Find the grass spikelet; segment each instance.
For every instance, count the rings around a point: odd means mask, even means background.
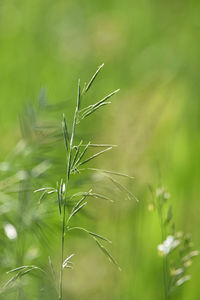
[[[94,74],[85,88],[84,88],[82,93],[84,94],[84,93],[88,92],[88,91],[92,85],[97,76],[103,67],[104,65],[104,63],[100,65],[97,70]]]
[[[112,149],[112,147],[109,147],[93,155],[85,160],[80,162],[77,166],[80,166],[88,162],[104,153]]]
[[[63,113],[63,120],[62,124],[64,139],[67,152],[69,150],[68,147],[69,147],[68,145],[70,138],[69,140],[69,135],[66,122],[65,116]]]
[[[49,261],[49,264],[51,271],[54,281],[56,281],[56,275],[53,265],[52,261],[50,256],[48,257]]]
[[[139,201],[132,192],[129,191],[126,187],[116,180],[110,176],[108,176],[108,177],[117,188],[123,192],[125,192],[128,196],[129,198],[134,199],[137,201],[135,202],[139,202]]]
[[[99,108],[103,106],[104,105],[110,104],[112,102],[107,102],[107,100],[111,98],[113,96],[121,90],[119,89],[116,90],[106,96],[105,97],[94,104],[92,105],[90,105],[82,110],[82,111],[79,112],[83,114],[79,117],[79,123],[81,119],[82,120],[86,117],[90,115],[94,112]]]
[[[90,142],[88,142],[88,143],[83,150],[80,155],[78,159],[75,161],[74,165],[72,165],[72,167],[75,166],[74,167],[78,166],[79,163],[83,157],[87,150],[90,145]]]
[[[88,234],[93,238],[95,238],[95,242],[97,237],[98,240],[99,239],[100,239],[109,243],[111,243],[113,242],[103,236],[96,233],[90,231],[82,227],[67,227],[67,231],[75,230],[79,230],[84,232]]]
[[[129,179],[133,179],[135,178],[131,176],[123,173],[113,171],[100,169],[96,168],[86,168],[89,170],[98,172],[103,173],[114,175],[122,177],[131,178]]]
[[[83,196],[77,203],[73,208],[72,211],[73,212],[83,203],[86,198],[92,191],[92,189],[90,189],[89,192],[84,194]]]
[[[118,268],[121,272],[121,269],[118,264],[116,260],[114,258],[104,246],[96,239],[95,240],[96,242],[101,251],[107,256],[110,262],[111,262],[118,267]]]
[[[67,225],[69,223],[70,219],[82,209],[87,203],[88,202],[84,202],[83,204],[78,207],[76,207],[78,208],[74,210],[70,215],[67,221]]]

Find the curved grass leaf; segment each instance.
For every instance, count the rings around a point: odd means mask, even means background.
[[[111,243],[113,242],[103,236],[96,233],[90,231],[82,227],[70,227],[72,228],[67,228],[67,231],[75,230],[79,230],[84,232],[88,234],[94,239],[97,240],[94,238],[98,238],[109,243]]]
[[[39,267],[38,267],[34,265],[24,265],[26,266],[21,266],[10,270],[6,272],[7,274],[12,273],[14,272],[23,270],[28,268],[32,269],[36,269],[41,271],[44,272],[44,270]]]
[[[111,201],[109,202],[114,202],[114,200],[113,200],[108,197],[107,197],[104,195],[97,193],[93,193],[89,191],[90,192],[79,192],[71,196],[71,199],[78,196],[88,196],[101,199]]]
[[[41,191],[45,191],[52,190],[52,192],[56,192],[56,189],[52,187],[45,187],[43,188],[39,188],[41,189],[34,190],[34,193],[40,192]]]
[[[4,284],[3,289],[4,289],[11,285],[19,278],[20,278],[34,270],[39,270],[45,273],[45,271],[38,267],[33,265],[25,265],[27,266],[22,266],[11,270],[7,272],[7,274],[15,272],[19,272],[11,278]]]

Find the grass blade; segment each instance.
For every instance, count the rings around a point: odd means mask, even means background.
[[[43,187],[45,188],[41,188],[33,191],[35,192],[33,193],[36,193],[42,191],[48,191],[49,190],[56,191],[55,188],[51,187]]]
[[[136,202],[140,202],[139,201],[134,195],[134,194],[130,192],[127,188],[116,180],[109,176],[108,177],[113,183],[113,185],[114,183],[116,187],[123,192],[125,192],[132,198],[136,200]]]
[[[90,141],[85,147],[84,149],[77,160],[74,165],[74,167],[77,166],[80,161],[83,157],[87,150],[90,144]]]
[[[97,70],[94,74],[89,82],[83,91],[83,93],[86,93],[89,89],[93,83],[100,71],[103,67],[104,66],[104,62],[103,64],[99,66]]]
[[[76,254],[71,254],[70,256],[65,259],[62,265],[63,269],[66,268],[72,268],[71,264],[72,265],[73,265],[72,262],[68,261]]]
[[[117,147],[117,145],[107,144],[94,144],[90,143],[89,147]],[[83,145],[81,146],[85,146],[87,145]]]
[[[58,184],[57,182],[57,197],[59,210],[60,216],[62,212],[62,197],[60,191],[61,190],[59,185]]]
[[[106,200],[112,202],[113,202],[115,201],[103,195],[96,193],[90,193],[89,196],[93,196],[92,197],[101,199]]]
[[[80,78],[78,81],[78,86],[77,99],[77,103],[74,115],[73,125],[72,128],[72,132],[70,142],[69,154],[68,158],[67,169],[67,181],[69,181],[70,174],[71,170],[71,155],[72,147],[74,139],[75,132],[77,120],[78,113],[80,106]]]
[[[41,268],[34,265],[24,265],[26,266],[21,266],[8,271],[7,273],[6,271],[7,274],[12,273],[18,271],[19,271],[30,268],[31,269],[36,269],[42,271],[43,272],[45,271],[41,269]]]
[[[84,203],[81,205],[75,210],[71,213],[67,221],[67,225],[69,223],[70,219],[82,209],[87,203],[86,201],[85,203]]]
[[[69,140],[69,135],[66,122],[65,116],[63,113],[63,119],[62,126],[64,138],[66,150],[68,151],[69,149],[68,145],[70,138]]]
[[[74,155],[73,160],[71,164],[71,168],[73,168],[74,165],[77,158],[79,154],[82,143],[82,140],[77,147],[76,145],[76,151]]]
[[[99,104],[106,102],[106,101],[120,91],[120,89],[118,89],[114,91],[109,94],[99,101],[93,105],[93,108],[99,106]]]
[[[95,111],[103,105],[106,105],[112,103],[110,102],[106,102],[106,101],[118,92],[119,92],[120,89],[118,89],[114,91],[113,92],[106,96],[105,97],[94,104],[92,105],[90,105],[82,110],[80,111],[84,111],[81,117],[80,116],[80,120],[81,120],[93,113]]]
[[[101,251],[107,256],[110,262],[111,262],[118,267],[118,268],[121,272],[121,269],[118,264],[114,258],[104,246],[96,239],[95,240],[96,242]]]
[[[133,179],[135,178],[131,176],[123,173],[113,171],[100,169],[96,168],[86,168],[89,170],[100,172],[109,174],[118,176],[125,177],[132,179]],[[82,168],[81,170],[83,170]]]
[[[67,231],[75,230],[79,230],[84,232],[88,234],[93,238],[96,240],[96,238],[98,238],[109,243],[112,243],[109,239],[105,238],[105,237],[98,234],[90,231],[82,227],[70,227],[72,228],[67,228]]]
[[[47,193],[46,189],[41,195],[38,202],[39,202],[40,205],[41,202],[44,198]]]
[[[52,274],[54,280],[56,281],[56,275],[53,265],[52,261],[50,256],[47,258],[49,259],[49,263]]]
[[[18,271],[20,271],[29,267],[31,266],[24,265],[26,266],[21,266],[10,270],[6,272],[7,274],[12,273]]]
[[[18,273],[11,278],[4,284],[3,289],[6,288],[12,284],[19,278],[25,275],[33,270],[39,270],[45,273],[45,271],[38,267],[33,265],[28,266],[28,265],[26,266],[22,266],[11,270],[7,272],[7,274],[12,273],[18,271],[19,271]]]
[[[105,105],[111,104],[111,102],[106,102],[99,104],[99,105],[94,107],[90,110],[86,112],[81,116],[81,120],[90,115],[94,112],[101,107]]]
[[[89,191],[90,192],[79,192],[75,194],[74,193],[71,197],[71,199],[75,197],[82,196],[86,196],[90,197],[97,198],[110,201],[110,202],[114,202],[115,201],[101,194],[95,193],[93,193]]]
[[[113,147],[109,147],[93,155],[87,159],[79,163],[78,166],[82,165],[97,157],[107,151],[111,150],[112,148]]]
[[[109,240],[103,236],[100,235],[90,231],[87,232],[93,237],[98,238],[109,243],[111,243],[113,242]]]
[[[3,289],[7,287],[13,283],[19,278],[20,274],[21,273],[18,273],[11,278],[3,285]]]
[[[72,212],[76,210],[83,202],[86,198],[92,191],[92,190],[91,188],[88,192],[83,195],[83,196],[72,209]]]

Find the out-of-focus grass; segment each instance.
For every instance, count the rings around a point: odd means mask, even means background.
[[[1,145],[0,156],[2,160],[19,138],[18,117],[26,100],[35,102],[41,86],[46,86],[51,104],[66,100],[70,111],[75,95],[77,78],[82,77],[86,82],[97,65],[106,62],[103,77],[95,86],[95,92],[91,93],[91,99],[97,95],[104,95],[104,91],[121,88],[120,96],[113,101],[113,110],[107,109],[103,118],[98,120],[92,134],[97,133],[104,142],[109,138],[109,142],[117,143],[122,146],[116,153],[117,165],[111,157],[108,162],[110,167],[134,174],[136,178],[134,185],[135,191],[140,200],[139,206],[135,207],[132,203],[118,204],[115,216],[109,217],[109,208],[105,213],[103,225],[97,224],[103,230],[112,226],[111,235],[114,241],[114,251],[122,265],[123,272],[118,274],[94,252],[91,244],[81,240],[82,246],[84,255],[76,261],[76,270],[65,279],[71,284],[65,284],[72,299],[113,299],[161,299],[161,264],[156,252],[156,246],[160,241],[158,224],[155,217],[147,211],[147,201],[150,195],[146,184],[152,183],[156,185],[159,180],[159,169],[162,176],[162,183],[167,185],[172,196],[172,201],[177,227],[192,233],[196,247],[200,247],[199,232],[200,223],[199,214],[199,186],[200,170],[199,153],[200,149],[199,134],[200,123],[199,84],[199,13],[200,5],[199,1],[176,1],[172,2],[154,1],[56,1],[12,1],[0,3],[0,88],[1,96],[0,105]],[[198,290],[198,272],[199,264],[198,258],[192,268],[192,280],[184,286],[184,294],[176,294],[174,299],[199,299]],[[89,267],[86,252],[92,258]],[[91,269],[98,273],[95,277]]]

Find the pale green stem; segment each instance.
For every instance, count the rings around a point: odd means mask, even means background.
[[[74,117],[72,131],[70,142],[68,158],[67,162],[67,166],[66,185],[66,191],[63,208],[62,230],[61,252],[61,259],[60,274],[59,293],[59,300],[62,300],[63,282],[63,266],[64,256],[65,236],[66,216],[66,195],[68,190],[69,178],[70,180],[71,163],[72,149],[74,138],[77,120],[77,117],[80,105],[80,79],[78,82],[78,86],[77,105],[75,110]]]

